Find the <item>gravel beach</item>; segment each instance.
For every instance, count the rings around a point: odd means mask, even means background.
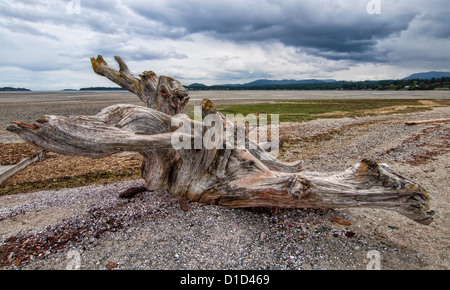
[[[394,212],[372,209],[276,209],[264,208],[234,209],[188,202],[188,210],[182,209],[177,198],[163,191],[141,193],[130,199],[117,198],[120,192],[129,188],[143,185],[143,180],[135,180],[99,186],[92,186],[0,196],[0,269],[66,269],[70,268],[91,269],[272,269],[366,269],[370,263],[369,251],[378,251],[381,269],[450,269],[450,196],[449,170],[450,144],[450,123],[436,123],[406,126],[404,121],[450,118],[450,107],[443,107],[420,113],[355,118],[323,119],[300,123],[283,123],[281,129],[282,146],[279,158],[285,160],[303,160],[304,169],[310,171],[341,171],[366,158],[387,164],[396,172],[421,184],[431,196],[431,208],[436,211],[434,222],[428,226],[418,224]]]

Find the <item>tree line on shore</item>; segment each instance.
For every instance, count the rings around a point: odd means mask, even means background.
[[[189,90],[193,91],[198,90],[433,90],[437,89],[449,90],[450,84],[450,77],[440,77],[442,78],[420,79],[384,80],[374,81],[335,81],[304,83],[280,84],[239,85],[214,85],[208,86],[201,84],[192,84],[184,87]],[[118,87],[88,87],[84,88],[80,88],[79,91],[106,91],[115,90],[122,91],[125,89]],[[23,88],[1,87],[0,91],[30,91],[30,89]],[[63,91],[78,91],[73,89],[67,89]]]
[[[443,77],[441,78],[424,79],[392,80],[368,81],[344,81],[326,82],[308,83],[286,84],[272,84],[248,86],[230,85],[214,85],[208,86],[200,84],[193,84],[185,87],[189,90],[420,90],[449,89],[450,85],[450,77]]]
[[[28,89],[24,88],[20,88],[6,87],[2,87],[1,86],[0,91],[31,91]]]

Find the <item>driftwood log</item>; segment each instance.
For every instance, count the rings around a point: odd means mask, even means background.
[[[154,72],[146,71],[137,77],[133,76],[121,57],[115,57],[120,70],[110,68],[102,57],[90,58],[94,71],[135,94],[142,100],[145,106],[122,104],[107,107],[95,116],[44,116],[33,124],[16,122],[7,129],[16,133],[24,140],[50,151],[68,155],[77,155],[99,158],[122,151],[137,151],[143,156],[142,173],[148,191],[163,189],[186,200],[232,207],[325,208],[371,207],[396,211],[421,224],[431,224],[433,212],[429,208],[429,196],[421,186],[391,171],[386,165],[370,160],[363,160],[345,171],[337,173],[306,172],[301,169],[300,162],[288,163],[280,162],[259,145],[248,139],[248,130],[245,140],[246,148],[230,148],[225,145],[226,139],[216,138],[214,148],[194,147],[195,140],[206,136],[210,127],[183,114],[189,99],[188,93],[179,81],[165,76],[158,77]],[[237,130],[234,123],[217,111],[211,101],[205,99],[202,103],[202,117],[213,116],[216,122],[221,122],[230,130]],[[193,146],[174,148],[173,140],[188,140]],[[181,125],[193,128],[189,134],[179,133]],[[216,144],[218,139],[224,144]]]

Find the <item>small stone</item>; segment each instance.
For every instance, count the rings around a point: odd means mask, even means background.
[[[114,262],[109,262],[106,264],[106,268],[109,270],[111,270],[117,268],[119,264]]]
[[[350,237],[352,237],[356,234],[354,232],[350,231],[346,231],[345,234],[345,236]]]

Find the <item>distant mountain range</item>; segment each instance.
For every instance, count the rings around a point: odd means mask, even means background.
[[[403,78],[403,80],[420,79],[426,79],[428,80],[434,78],[436,79],[446,77],[450,77],[450,72],[442,72],[433,71],[429,72],[415,73],[407,77]]]
[[[212,85],[208,86],[200,83],[195,83],[185,87],[189,90],[421,90],[448,89],[450,85],[450,72],[437,72],[433,71],[431,72],[415,73],[403,79],[355,81],[348,81],[329,79],[283,80],[271,80],[263,79],[241,84],[234,84]],[[420,82],[415,81],[420,79]]]
[[[252,82],[241,84],[231,84],[217,85],[213,85],[213,87],[226,87],[245,88],[265,86],[282,85],[287,85],[310,84],[319,84],[334,83],[339,81],[331,79],[320,80],[316,79],[298,80],[274,80],[260,79]],[[402,79],[403,80],[422,79],[426,80],[430,80],[433,78],[437,79],[445,77],[450,77],[450,72],[445,72],[432,71],[428,72],[415,73],[407,77]],[[195,88],[207,87],[206,85],[198,83],[194,83],[187,86],[192,88],[197,87]]]
[[[313,79],[299,80],[276,80],[260,79],[248,83],[240,84],[227,84],[222,86],[231,86],[250,87],[255,86],[276,85],[282,85],[301,84],[313,84],[320,83],[335,82],[337,81],[332,79],[322,80]]]
[[[318,84],[335,83],[339,81],[332,79],[322,79],[324,80],[317,79],[295,80],[286,80],[288,79],[280,80],[276,80],[260,79],[251,82],[240,84],[231,84],[213,85],[209,87],[224,87],[243,88],[243,89],[253,87],[288,85],[309,84]],[[445,72],[432,71],[428,72],[424,72],[411,74],[411,75],[402,79],[403,80],[421,79],[428,80],[434,78],[436,79],[446,77],[450,77],[450,72]],[[198,83],[193,83],[187,87],[194,88],[199,88],[199,89],[208,87],[204,84]]]
[[[336,80],[332,79],[319,80],[317,79],[295,80],[276,80],[260,79],[254,81],[242,84],[232,84],[214,85],[214,87],[243,87],[241,88],[260,86],[282,85],[305,84],[311,84],[328,83],[337,82]],[[189,87],[207,87],[206,85],[199,83],[194,83],[188,86]]]

